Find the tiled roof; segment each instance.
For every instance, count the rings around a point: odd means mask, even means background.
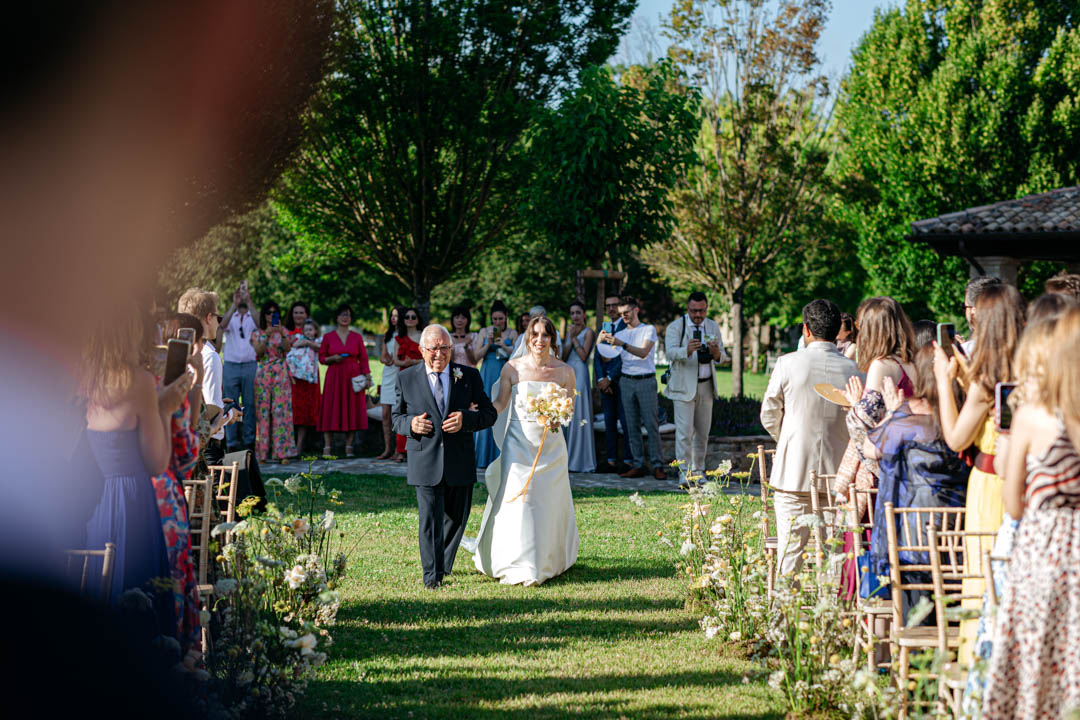
[[[912,238],[947,235],[976,235],[1080,232],[1080,186],[1073,186],[942,215],[912,223]]]

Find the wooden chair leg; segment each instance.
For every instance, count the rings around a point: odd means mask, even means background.
[[[898,673],[899,687],[899,695],[900,704],[898,716],[898,720],[906,720],[908,703],[909,662],[910,658],[909,656],[910,648],[901,646],[899,654],[899,669]]]

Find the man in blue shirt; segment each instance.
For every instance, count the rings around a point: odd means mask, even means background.
[[[611,359],[603,358],[598,348],[594,355],[594,378],[601,397],[605,431],[606,461],[598,463],[597,473],[621,473],[627,470],[634,460],[628,442],[624,444],[626,463],[618,462],[618,431],[617,420],[625,430],[627,424],[625,413],[620,401],[619,379],[621,374],[621,355],[616,351]],[[611,333],[615,334],[627,327],[618,312],[619,298],[616,294],[605,297],[605,308],[612,325]]]

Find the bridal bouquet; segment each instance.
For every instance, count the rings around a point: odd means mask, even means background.
[[[524,495],[528,489],[544,446],[548,432],[559,432],[563,426],[568,425],[573,418],[575,389],[573,395],[563,387],[555,383],[548,383],[539,394],[527,397],[524,403],[524,409],[527,418],[545,427],[535,458],[525,485],[518,494],[506,502],[511,502]]]

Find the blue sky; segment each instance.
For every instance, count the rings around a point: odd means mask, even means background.
[[[896,4],[895,0],[833,0],[831,13],[818,47],[825,74],[834,82],[841,78],[849,62],[851,50],[862,35],[871,25],[875,8],[892,6]],[[645,36],[656,34],[651,46],[655,54],[662,54],[667,44],[658,36],[661,16],[668,13],[672,5],[672,0],[640,0],[634,19],[634,24],[627,35],[614,59],[641,60],[642,49],[646,47]]]

